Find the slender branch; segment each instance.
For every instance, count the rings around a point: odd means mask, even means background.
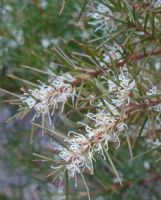
[[[116,65],[117,67],[121,67],[125,65],[126,64],[131,61],[135,61],[135,60],[137,61],[142,59],[148,56],[152,56],[161,55],[161,49],[157,49],[157,50],[149,52],[142,54],[133,55],[128,58],[127,61],[123,60],[125,61],[120,61],[116,63]],[[73,82],[73,86],[75,86],[81,83],[82,81],[83,80],[87,80],[91,77],[96,77],[100,75],[106,75],[104,74],[108,71],[106,69],[92,70],[87,70],[85,69],[84,71],[86,74],[85,78],[81,78],[76,80],[76,81]]]

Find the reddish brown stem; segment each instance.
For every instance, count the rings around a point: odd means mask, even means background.
[[[149,52],[143,54],[133,55],[129,57],[128,61],[124,61],[118,62],[116,64],[117,67],[121,67],[125,65],[128,62],[136,60],[140,60],[144,58],[145,57],[149,56],[153,56],[160,55],[161,53],[161,49],[157,49],[157,50]],[[78,79],[72,83],[74,84],[72,85],[76,85],[82,82],[82,80],[85,80],[91,78],[89,77],[90,76],[92,77],[96,77],[100,75],[104,75],[105,74],[107,70],[105,69],[100,69],[98,70],[92,71],[88,70],[90,71],[85,70],[86,74],[89,75],[89,76],[85,77],[87,78]]]

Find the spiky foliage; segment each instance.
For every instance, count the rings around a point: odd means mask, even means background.
[[[46,76],[46,80],[34,84],[19,78],[25,85],[21,95],[17,95],[19,107],[18,117],[22,117],[29,112],[33,112],[34,117],[31,121],[33,128],[42,128],[42,135],[46,134],[52,139],[47,145],[48,150],[45,155],[34,154],[44,161],[48,161],[51,172],[46,176],[49,178],[58,179],[59,187],[66,186],[66,200],[73,196],[76,200],[76,195],[73,194],[73,188],[69,186],[69,181],[75,180],[75,186],[77,186],[81,178],[86,188],[88,197],[92,199],[101,194],[104,199],[113,199],[120,198],[125,199],[132,198],[133,192],[143,189],[145,185],[148,185],[161,178],[159,167],[154,170],[155,161],[159,161],[158,157],[160,154],[159,150],[161,146],[159,134],[161,130],[161,81],[160,77],[161,69],[160,61],[161,49],[161,42],[160,38],[161,30],[160,24],[161,20],[161,10],[159,1],[121,1],[108,0],[104,1],[85,1],[84,5],[79,17],[82,23],[87,23],[90,35],[90,39],[84,43],[74,40],[70,42],[77,47],[78,51],[64,50],[55,45],[52,49],[54,56],[55,69],[50,67],[49,71],[38,70],[35,68],[25,67]],[[144,198],[139,192],[134,197],[142,199]],[[158,199],[159,192],[152,192]],[[78,198],[82,197],[78,188]],[[37,119],[41,117],[41,123]],[[85,181],[90,178],[93,181]],[[129,188],[128,193],[124,189]],[[139,160],[140,157],[145,159]],[[146,155],[149,156],[147,160]]]

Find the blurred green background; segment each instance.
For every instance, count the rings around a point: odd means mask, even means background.
[[[65,2],[64,8],[62,13],[60,13],[62,6],[63,1],[59,0],[1,0],[1,20],[2,18],[0,29],[1,48],[0,57],[1,61],[0,68],[0,83],[2,87],[9,88],[16,90],[16,86],[10,81],[6,78],[6,74],[15,72],[18,75],[23,74],[23,77],[27,76],[27,79],[32,80],[34,79],[33,72],[31,75],[29,71],[27,71],[21,68],[20,65],[24,65],[33,66],[39,68],[46,68],[53,65],[53,61],[54,57],[51,49],[53,45],[58,45],[62,47],[67,46],[72,48],[73,47],[67,44],[72,40],[73,37],[78,39],[83,40],[88,38],[88,33],[85,31],[83,22],[77,23],[78,16],[83,2],[79,1],[74,1],[70,0]]]

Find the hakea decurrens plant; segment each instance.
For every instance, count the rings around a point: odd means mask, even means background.
[[[113,100],[111,95],[111,104],[104,100],[104,104],[100,103],[99,108],[95,114],[90,112],[85,115],[94,125],[93,126],[80,122],[77,123],[85,128],[85,134],[80,133],[73,131],[68,132],[69,139],[64,140],[67,146],[67,149],[59,145],[56,145],[55,149],[59,151],[59,157],[61,161],[63,161],[60,165],[55,168],[52,165],[52,169],[62,169],[60,176],[61,179],[66,170],[69,177],[77,179],[77,174],[80,174],[84,172],[88,172],[93,175],[93,163],[95,154],[99,154],[103,156],[103,159],[106,159],[106,155],[105,152],[109,150],[109,143],[114,143],[117,150],[120,145],[120,140],[119,138],[120,134],[128,128],[126,122],[127,115],[124,107],[130,103],[130,99],[129,95],[131,90],[135,87],[135,82],[130,76],[126,68],[120,70],[119,78],[119,82],[117,86],[114,84],[116,78],[117,77],[113,76],[114,82],[107,80],[108,90],[110,95],[112,91],[117,94]],[[104,107],[108,107],[109,111]]]
[[[65,144],[65,147],[60,144],[53,142],[53,146],[52,148],[58,152],[60,162],[58,161],[59,164],[55,166],[52,165],[51,168],[56,171],[59,171],[60,182],[62,181],[66,171],[70,179],[71,178],[75,178],[75,182],[77,186],[77,175],[86,172],[93,174],[93,163],[95,160],[95,155],[100,154],[106,160],[106,153],[109,149],[109,143],[113,143],[117,149],[120,145],[120,134],[128,128],[126,121],[127,116],[125,108],[129,105],[131,100],[130,95],[131,92],[136,86],[135,82],[125,66],[122,68],[120,68],[119,74],[115,75],[114,71],[110,71],[111,75],[110,80],[102,76],[103,83],[101,84],[105,85],[108,94],[110,98],[110,102],[107,102],[104,98],[103,102],[98,103],[98,108],[95,113],[89,112],[85,116],[91,121],[91,125],[82,122],[78,122],[79,127],[81,125],[84,130],[84,134],[78,132],[72,131],[68,132],[68,137],[64,139],[63,143]],[[33,118],[45,115],[52,116],[57,109],[61,107],[60,111],[63,111],[64,106],[68,99],[68,97],[72,97],[76,95],[75,88],[73,88],[73,83],[77,80],[69,74],[66,73],[59,76],[54,75],[50,77],[48,85],[41,82],[39,87],[35,89],[30,89],[26,92],[20,98],[24,105],[23,109],[33,109],[36,113]],[[95,101],[93,96],[92,104]],[[121,179],[118,177],[119,181]],[[51,120],[49,116],[50,122]]]
[[[77,186],[77,176],[85,172],[94,175],[93,166],[94,158],[95,154],[99,154],[103,156],[104,159],[106,159],[105,152],[108,151],[110,142],[116,144],[116,148],[119,148],[120,142],[119,135],[128,127],[124,122],[126,117],[121,115],[115,116],[111,115],[111,113],[101,112],[101,111],[96,114],[91,113],[87,113],[87,117],[95,123],[94,127],[90,127],[89,125],[78,122],[85,127],[85,134],[83,134],[72,131],[68,132],[69,139],[65,139],[66,144],[68,148],[65,148],[59,145],[54,145],[57,147],[52,147],[56,150],[58,150],[61,163],[56,166],[51,166],[52,169],[56,170],[60,170],[60,182],[67,171],[69,178],[75,178],[75,186]],[[117,174],[119,182],[122,182]]]
[[[89,174],[94,175],[94,164],[98,155],[104,159],[108,158],[111,163],[108,153],[112,144],[117,150],[120,146],[121,142],[121,134],[129,130],[129,123],[128,119],[131,114],[133,121],[137,120],[138,115],[137,111],[141,108],[143,113],[154,112],[154,118],[156,127],[161,129],[161,92],[159,87],[153,85],[150,79],[152,73],[148,73],[148,66],[146,71],[141,65],[140,59],[152,55],[159,55],[161,51],[158,47],[153,51],[153,48],[148,46],[149,53],[142,51],[142,40],[138,40],[132,35],[137,35],[145,36],[147,40],[158,41],[150,32],[146,31],[146,25],[149,29],[149,23],[147,22],[142,29],[141,24],[145,20],[141,15],[140,25],[131,21],[131,13],[123,18],[123,23],[127,22],[126,26],[129,25],[131,29],[136,29],[136,34],[132,33],[129,38],[129,32],[125,32],[126,40],[122,34],[118,42],[111,33],[117,29],[117,25],[122,23],[117,21],[121,15],[117,8],[117,14],[112,10],[115,4],[109,3],[110,6],[97,2],[87,16],[92,20],[88,23],[93,26],[96,34],[100,32],[107,32],[107,37],[112,36],[105,44],[103,40],[101,45],[96,47],[97,50],[91,51],[85,44],[85,52],[89,52],[89,55],[81,52],[72,54],[72,59],[67,56],[58,49],[55,48],[59,56],[73,69],[73,76],[68,73],[63,73],[59,75],[51,74],[47,83],[39,81],[40,84],[35,88],[28,89],[19,97],[21,102],[20,111],[33,110],[34,114],[33,121],[35,118],[47,116],[50,122],[49,129],[45,128],[45,123],[39,128],[49,131],[51,126],[54,139],[53,122],[52,116],[57,112],[63,113],[65,104],[71,99],[73,104],[73,110],[77,112],[84,108],[85,113],[84,115],[88,122],[78,121],[76,127],[67,133],[61,140],[57,139],[51,142],[51,149],[58,154],[54,158],[54,164],[50,164],[53,171],[49,176],[57,173],[56,178],[60,177],[60,185],[66,173],[69,178],[74,178],[77,186],[77,175]],[[154,140],[147,141],[148,145],[156,146],[160,145],[160,141],[154,138]],[[160,7],[160,1],[155,1],[155,3],[147,5],[154,7]],[[135,8],[141,4],[133,5],[129,9]],[[116,170],[114,170],[119,181],[121,181]],[[134,65],[140,64],[138,68],[133,69]],[[123,6],[123,10],[128,5],[128,4]],[[141,54],[136,53],[141,49]],[[98,39],[98,41],[105,37],[104,36]],[[81,57],[76,59],[75,55]],[[130,37],[134,37],[131,42]],[[136,45],[136,49],[131,48]],[[129,55],[131,51],[134,55]],[[136,119],[132,116],[136,114]],[[148,20],[149,12],[146,19]],[[126,51],[126,47],[130,48]],[[59,66],[66,66],[61,64]],[[115,22],[115,16],[117,19]]]

